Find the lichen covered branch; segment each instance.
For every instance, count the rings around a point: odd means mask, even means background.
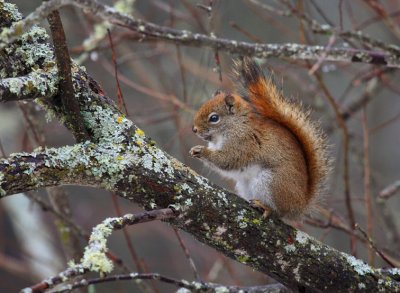
[[[360,287],[378,290],[392,290],[399,289],[398,283],[388,279],[376,270],[351,256],[339,252],[272,217],[266,221],[242,199],[222,189],[212,185],[206,180],[162,151],[136,127],[109,104],[99,105],[104,98],[93,94],[89,104],[83,112],[86,125],[92,132],[95,143],[87,143],[55,149],[49,149],[29,154],[19,154],[0,162],[0,174],[2,194],[7,195],[27,188],[31,189],[41,186],[63,184],[79,184],[95,186],[113,191],[150,209],[170,207],[179,212],[179,217],[170,221],[174,225],[190,233],[203,242],[219,250],[225,254],[260,271],[269,274],[286,285],[293,287],[301,286],[323,290],[354,291]],[[315,278],[315,271],[330,278]],[[16,187],[14,182],[19,182]]]
[[[54,58],[54,53],[51,47],[47,41],[48,37],[44,29],[33,25],[30,30],[24,33],[20,33],[19,37],[0,50],[0,102],[15,100],[21,100],[32,99],[40,97],[51,97],[57,94],[58,90],[58,77],[56,65]],[[6,28],[14,22],[20,21],[22,17],[16,9],[14,5],[0,1],[0,28]]]
[[[34,99],[40,97],[53,97],[56,93],[57,76],[55,71],[49,72],[34,71],[24,76],[0,79],[0,102],[14,101],[21,100],[27,100]]]
[[[168,220],[171,224],[188,232],[200,241],[230,257],[259,271],[267,274],[289,287],[324,291],[347,292],[352,291],[388,292],[400,290],[399,283],[352,256],[342,253],[287,225],[273,216],[266,220],[243,199],[211,183],[163,151],[116,108],[113,102],[105,96],[99,85],[82,69],[73,64],[72,71],[74,91],[84,123],[91,140],[71,146],[37,150],[31,153],[14,154],[7,159],[0,160],[0,195],[4,196],[41,187],[66,184],[87,185],[108,190],[137,203],[148,210],[170,208],[176,211],[180,216]],[[41,70],[54,69],[54,55],[51,47],[45,42],[46,36],[42,29],[34,28],[9,43],[1,50],[0,60],[5,66],[0,78],[11,78],[33,72],[35,67],[26,60],[37,60]],[[235,45],[230,41],[188,33],[168,29],[167,34],[155,25],[137,21],[130,17],[118,14],[121,20],[132,21],[131,25],[138,30],[150,33],[154,36],[189,44],[215,46],[228,50],[240,47],[242,51],[231,52],[251,54],[258,52],[257,46],[247,44]],[[56,95],[35,100],[47,111],[69,127],[62,104]],[[0,18],[5,27],[20,19],[10,4],[0,2]],[[93,4],[97,10],[88,10],[94,13],[115,16],[115,11],[93,1],[77,0],[73,3]],[[8,64],[9,60],[16,59],[21,46],[25,54],[17,64]],[[35,40],[41,38],[40,42],[35,45]],[[27,34],[37,38],[26,38]],[[8,49],[8,56],[3,57]],[[47,56],[40,56],[44,51]],[[248,52],[242,48],[250,48]]]
[[[47,18],[49,23],[54,46],[54,50],[57,63],[59,78],[59,93],[66,117],[69,123],[73,128],[74,137],[76,138],[79,143],[89,139],[89,137],[82,120],[79,104],[75,98],[71,70],[72,64],[68,49],[66,42],[66,39],[60,15],[58,10],[53,10]]]
[[[98,272],[103,275],[112,271],[113,269],[113,263],[107,256],[108,249],[106,245],[107,239],[113,231],[121,229],[126,226],[157,220],[165,220],[175,217],[175,213],[172,209],[166,208],[167,209],[154,210],[137,214],[129,214],[116,218],[108,218],[94,228],[91,233],[88,245],[86,246],[84,254],[79,264],[73,263],[68,269],[60,273],[56,276],[49,278],[29,288],[22,290],[33,293],[41,292],[57,285],[68,281],[77,276],[82,275],[89,271]]]
[[[113,8],[93,0],[49,0],[51,1],[45,2],[23,21],[20,21],[10,28],[2,31],[3,40],[9,41],[15,38],[21,30],[27,29],[41,18],[48,15],[52,11],[66,5],[74,5],[83,8],[87,11],[105,20],[115,24],[120,25],[134,31],[146,37],[154,38],[182,45],[198,47],[208,47],[215,50],[238,54],[263,58],[273,57],[284,58],[288,58],[298,60],[319,60],[322,58],[327,61],[354,62],[360,62],[370,64],[374,64],[385,65],[389,67],[400,67],[400,57],[396,52],[386,52],[363,50],[347,48],[330,48],[328,51],[325,46],[312,46],[296,44],[270,44],[241,42],[234,40],[219,38],[213,35],[209,36],[188,31],[174,29],[137,19],[133,17],[119,12]],[[0,48],[5,45],[0,42]]]

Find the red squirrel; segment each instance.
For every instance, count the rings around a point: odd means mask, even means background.
[[[250,57],[236,61],[235,73],[242,88],[234,93],[226,93],[218,90],[211,99],[204,103],[194,117],[193,132],[208,143],[208,146],[194,146],[190,151],[191,156],[199,159],[225,177],[236,181],[236,191],[238,195],[248,200],[254,206],[261,207],[264,211],[265,218],[273,211],[281,217],[294,219],[309,211],[318,196],[324,188],[330,168],[330,161],[327,154],[327,146],[325,138],[318,125],[310,120],[308,111],[304,111],[301,106],[287,100],[275,86],[270,78],[265,77],[260,67]]]

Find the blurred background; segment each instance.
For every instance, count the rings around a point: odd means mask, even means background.
[[[349,205],[354,213],[354,220],[371,238],[381,253],[394,265],[400,266],[399,216],[400,192],[387,194],[385,188],[400,186],[400,93],[398,70],[358,63],[335,63],[322,61],[298,61],[272,58],[267,60],[258,60],[266,72],[273,73],[275,81],[285,94],[311,107],[314,118],[320,121],[329,138],[334,168],[322,206],[322,212],[294,225],[335,248],[354,255],[377,267],[391,266],[369,247],[362,232],[350,229]],[[116,100],[117,87],[107,28],[111,30],[120,82],[128,116],[166,151],[221,186],[232,189],[232,183],[222,179],[188,156],[189,147],[203,143],[191,133],[191,121],[196,110],[217,89],[233,90],[234,85],[230,79],[233,55],[204,48],[186,47],[147,38],[126,29],[103,23],[97,18],[73,6],[60,9],[71,55],[101,84],[108,95]],[[134,16],[160,25],[247,42],[312,44],[369,49],[364,43],[313,33],[304,16],[334,27],[336,31],[361,31],[388,44],[400,45],[400,1],[327,1],[305,0],[286,1],[220,0],[125,0],[121,1],[101,1]],[[70,232],[54,213],[54,190],[39,190],[25,195],[14,195],[0,200],[0,292],[14,292],[64,270],[75,251],[83,251],[86,240],[79,236],[73,253],[66,245]],[[193,272],[172,227],[159,221],[127,227],[125,236],[122,231],[114,232],[109,241],[110,250],[131,271],[155,272],[180,279],[193,280]],[[5,156],[15,152],[30,151],[39,146],[55,147],[75,143],[71,135],[58,121],[48,121],[45,114],[33,102],[23,103],[0,104],[0,140]],[[87,232],[107,217],[142,211],[134,203],[114,197],[110,193],[92,188],[62,186],[70,205],[70,220]],[[227,258],[181,231],[183,241],[193,259],[202,280],[224,284],[241,285],[256,285],[275,281]],[[174,292],[176,287],[162,283],[146,281],[147,287],[129,282],[117,282],[95,286],[96,292],[108,292],[111,288],[119,292]],[[13,1],[25,16],[41,4],[41,0]],[[346,182],[343,171],[349,169],[348,190],[351,201],[345,204]],[[338,123],[335,107],[342,114],[347,132]],[[348,142],[348,164],[344,164],[346,142]],[[45,20],[41,25],[48,28]]]

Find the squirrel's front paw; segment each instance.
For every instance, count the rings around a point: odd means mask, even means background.
[[[192,147],[189,152],[190,156],[196,158],[201,158],[204,150],[205,148],[205,146],[198,145],[193,147]]]

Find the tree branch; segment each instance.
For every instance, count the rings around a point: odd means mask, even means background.
[[[90,285],[117,281],[138,280],[155,280],[177,286],[179,288],[183,288],[191,290],[190,292],[215,292],[238,293],[244,292],[249,293],[288,293],[293,292],[281,284],[273,284],[261,286],[247,287],[233,286],[229,286],[211,283],[197,282],[196,281],[190,282],[184,280],[180,280],[168,277],[155,273],[150,273],[142,274],[133,273],[125,275],[116,275],[103,278],[91,279],[83,281],[79,281],[53,291],[55,293],[60,293],[71,292],[71,290],[78,288],[86,287]]]
[[[358,62],[370,64],[385,65],[389,67],[400,67],[400,58],[396,52],[387,52],[363,50],[347,48],[331,48],[328,50],[323,46],[312,46],[297,44],[267,44],[240,42],[233,40],[218,38],[213,35],[210,36],[202,34],[194,33],[184,30],[178,30],[154,24],[150,22],[143,21],[119,12],[110,7],[93,0],[49,0],[51,1],[45,2],[27,17],[23,20],[18,22],[9,29],[1,31],[3,42],[0,42],[0,49],[20,35],[21,30],[26,30],[43,18],[48,16],[50,12],[66,5],[74,5],[80,7],[109,22],[122,26],[146,36],[182,45],[198,47],[208,47],[215,50],[249,56],[254,56],[262,58],[274,57],[283,58],[288,58],[298,60],[319,60],[322,56],[325,61]]]
[[[57,84],[57,76],[55,71],[51,72],[35,71],[23,76],[10,78],[0,79],[0,102],[34,99],[40,97],[50,97],[56,94],[57,90],[56,86]]]
[[[384,275],[380,271],[349,255],[342,253],[287,225],[273,216],[264,220],[261,214],[249,206],[245,200],[216,186],[158,148],[153,141],[145,136],[144,132],[127,119],[104,94],[99,85],[82,70],[74,65],[72,70],[75,93],[86,128],[91,137],[91,141],[55,149],[38,150],[30,154],[24,153],[16,154],[7,159],[0,159],[0,195],[4,196],[41,187],[65,184],[90,185],[112,191],[123,197],[134,201],[147,209],[171,208],[178,212],[179,216],[168,221],[174,226],[183,229],[204,243],[232,258],[272,277],[291,288],[304,288],[314,290],[342,292],[367,290],[371,292],[400,290],[400,284]],[[58,98],[48,98],[38,100],[46,109],[61,121],[66,121],[64,110]],[[0,3],[0,20],[12,13],[9,4]],[[34,28],[16,41],[23,45],[26,34],[37,33],[40,38],[45,38],[45,32],[38,33],[38,28]],[[20,62],[16,68],[16,72],[30,71],[32,67],[27,63]],[[33,57],[39,52],[33,43],[26,48]],[[221,41],[210,37],[210,44],[216,44]],[[51,48],[46,46],[46,54],[53,56]],[[146,23],[147,29],[157,31],[157,26],[153,27]],[[0,59],[7,63],[2,53]],[[12,77],[2,73],[2,78]],[[206,44],[203,39],[198,44]],[[19,18],[13,13],[14,20]],[[173,30],[177,35],[182,32]],[[191,39],[196,34],[189,34]]]
[[[92,93],[90,105],[82,106],[85,100],[79,99],[86,125],[93,134],[93,143],[86,143],[55,149],[49,149],[28,154],[18,154],[0,161],[1,192],[3,196],[29,189],[52,185],[67,184],[91,185],[110,190],[136,202],[148,209],[171,207],[181,213],[177,219],[171,220],[172,224],[190,233],[203,242],[219,250],[228,256],[270,275],[290,287],[302,286],[324,290],[349,291],[364,286],[371,290],[393,290],[400,288],[397,283],[387,279],[376,270],[351,256],[339,252],[323,244],[273,217],[265,220],[242,199],[222,189],[212,185],[204,178],[200,176],[156,147],[152,141],[145,137],[143,131],[133,126],[132,122],[118,114],[118,109],[104,102],[104,97]],[[315,278],[316,270],[325,278]],[[58,107],[52,108],[57,114]]]
[[[76,100],[74,94],[74,90],[72,81],[71,66],[72,65],[66,42],[66,38],[61,19],[58,10],[54,10],[47,17],[50,27],[52,36],[59,77],[59,93],[67,120],[73,130],[74,135],[78,142],[82,142],[89,139],[89,137],[82,120],[79,104]]]

